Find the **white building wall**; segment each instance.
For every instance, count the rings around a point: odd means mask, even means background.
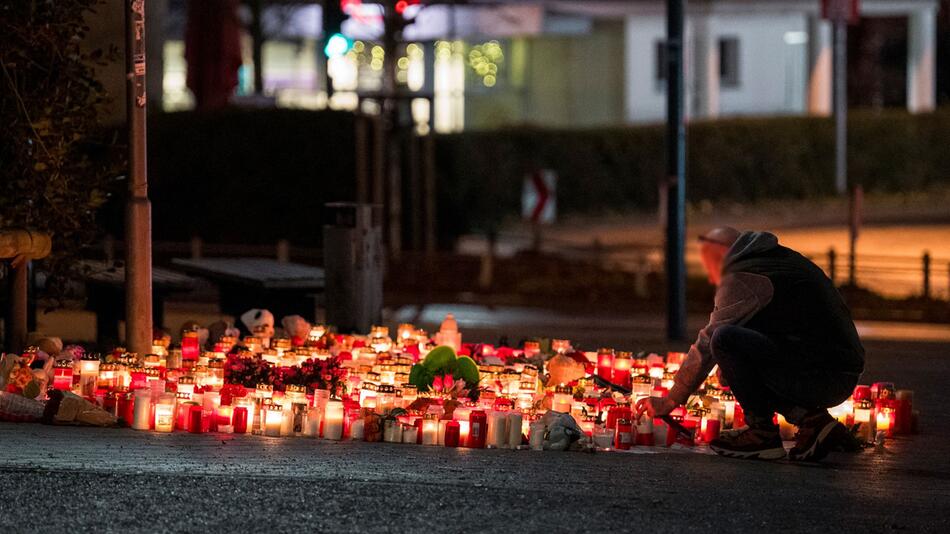
[[[654,122],[663,120],[665,116],[665,90],[662,84],[657,84],[655,78],[655,43],[665,39],[665,18],[657,15],[634,15],[626,18],[625,27],[625,50],[624,59],[626,63],[625,74],[625,115],[628,122]]]
[[[721,116],[747,114],[800,113],[805,111],[805,88],[807,77],[807,27],[805,14],[785,14],[766,13],[718,17],[716,28],[719,37],[731,36],[739,38],[739,86],[734,88],[722,87],[719,94]]]
[[[685,81],[687,112],[693,116],[698,116],[702,106],[697,106],[694,92],[700,83],[695,55],[697,28],[702,27],[711,34],[713,46],[718,47],[718,38],[733,37],[739,39],[739,84],[735,87],[719,86],[717,116],[784,114],[804,113],[806,107],[808,68],[807,15],[802,12],[766,12],[690,14],[686,27],[686,44],[684,48],[686,76]],[[665,84],[656,81],[656,43],[665,40],[665,19],[663,14],[633,14],[626,18],[625,52],[626,68],[625,114],[627,121],[637,123],[662,121],[665,117]],[[711,17],[702,25],[696,25],[700,17]]]

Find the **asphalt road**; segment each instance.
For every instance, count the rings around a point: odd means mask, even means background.
[[[866,381],[888,378],[916,391],[916,404],[922,412],[921,435],[889,441],[886,452],[870,450],[856,455],[833,455],[821,464],[772,463],[732,460],[695,452],[667,452],[658,454],[570,453],[453,449],[304,439],[144,433],[127,430],[49,427],[31,424],[0,424],[0,532],[306,532],[310,531],[463,532],[766,531],[950,531],[950,415],[945,411],[950,372],[948,344],[869,342]]]

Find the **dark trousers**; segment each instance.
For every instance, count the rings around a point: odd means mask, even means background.
[[[760,332],[742,327],[728,325],[717,328],[711,339],[711,350],[723,376],[744,410],[750,424],[769,424],[775,412],[781,413],[791,424],[798,424],[805,416],[839,404],[848,398],[857,382],[858,374],[832,370],[830,365],[824,366],[819,355],[803,355],[795,348],[780,345]]]

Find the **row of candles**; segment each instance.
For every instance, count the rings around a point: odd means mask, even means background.
[[[629,395],[607,395],[589,375],[572,384],[543,388],[538,368],[528,363],[500,364],[493,347],[483,344],[478,355],[483,391],[477,403],[459,399],[460,405],[448,416],[442,409],[443,397],[432,396],[426,413],[408,413],[392,416],[396,408],[408,409],[419,396],[428,397],[406,382],[412,365],[432,347],[424,333],[409,325],[400,325],[395,342],[384,327],[375,327],[367,337],[344,336],[333,350],[291,346],[290,340],[247,337],[242,343],[255,356],[276,365],[293,366],[309,358],[326,358],[344,349],[354,356],[347,360],[349,395],[333,399],[327,390],[311,391],[291,385],[283,392],[274,392],[271,385],[261,384],[245,396],[222,397],[224,356],[238,340],[223,337],[210,352],[200,352],[195,334],[183,334],[181,347],[173,349],[158,345],[144,358],[126,355],[106,364],[91,356],[75,362],[59,362],[54,369],[53,388],[70,390],[96,401],[138,430],[243,433],[257,433],[267,436],[306,436],[330,439],[365,439],[367,414],[379,415],[383,441],[452,446],[512,448],[542,446],[545,426],[541,418],[545,409],[572,415],[582,430],[598,447],[623,449],[638,445],[670,445],[676,438],[661,421],[651,421],[631,407],[642,398],[665,395],[686,354],[675,352],[638,358],[631,354],[606,348],[586,354],[593,375],[630,391]],[[892,383],[877,383],[871,386],[858,386],[853,397],[829,411],[845,424],[858,425],[862,437],[871,442],[882,432],[888,436],[912,431],[912,391],[895,389]],[[696,430],[697,441],[711,441],[725,428],[743,425],[742,409],[728,389],[718,387],[712,374],[705,390],[709,403],[678,409],[672,415],[685,426]],[[528,362],[541,351],[538,343],[528,342],[514,355]],[[435,336],[451,345],[461,342],[461,335],[449,326]],[[553,340],[551,350],[564,355],[572,350],[568,340]],[[795,430],[779,415],[777,419],[786,437]],[[319,339],[329,330],[319,325],[311,335],[311,340]],[[410,344],[419,348],[418,355],[406,350]]]

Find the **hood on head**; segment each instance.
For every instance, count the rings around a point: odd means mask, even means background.
[[[736,241],[729,250],[726,255],[723,265],[724,268],[729,265],[737,261],[746,257],[756,255],[773,249],[778,246],[778,239],[774,234],[767,232],[757,232],[747,231],[741,233]]]

